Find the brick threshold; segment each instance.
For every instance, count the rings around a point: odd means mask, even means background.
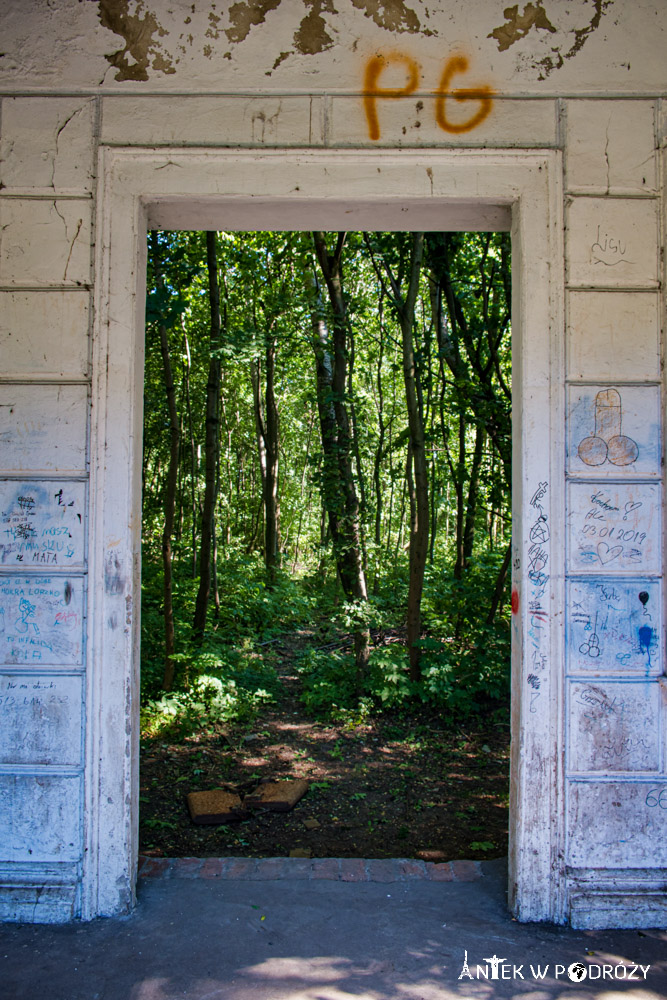
[[[211,858],[159,858],[139,856],[138,878],[162,879],[187,878],[221,879],[247,881],[302,880],[321,879],[354,883],[358,882],[387,883],[416,881],[453,882],[471,882],[483,877],[480,861],[460,860],[440,863],[428,862],[413,859],[299,858],[282,857],[257,859],[237,857]]]

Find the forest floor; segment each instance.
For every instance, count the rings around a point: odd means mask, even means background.
[[[156,856],[211,856],[274,857],[297,853],[305,857],[418,858],[431,861],[496,858],[507,854],[509,726],[492,721],[445,727],[438,711],[418,707],[336,722],[308,718],[299,699],[299,678],[294,669],[294,659],[312,637],[303,632],[281,638],[274,648],[282,691],[279,700],[262,710],[251,725],[217,725],[189,735],[142,739],[140,785],[140,853]],[[219,788],[248,792],[264,779],[306,778],[310,790],[289,813],[253,812],[245,819],[220,825],[203,826],[192,823],[185,798],[189,792]]]

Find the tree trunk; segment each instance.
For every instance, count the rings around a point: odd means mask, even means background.
[[[479,479],[484,447],[486,440],[486,431],[478,425],[476,429],[475,444],[469,478],[466,512],[463,539],[463,551],[464,569],[468,565],[473,553],[475,530],[475,522],[479,491]]]
[[[170,432],[170,449],[164,512],[164,523],[161,542],[164,580],[163,611],[165,631],[165,662],[163,678],[163,689],[169,692],[173,686],[175,667],[172,657],[175,652],[175,632],[173,606],[173,571],[172,540],[174,526],[180,443],[180,426],[176,403],[176,393],[172,370],[167,328],[164,323],[159,323],[159,332]],[[154,230],[151,234],[151,242],[158,284],[162,284],[162,278],[159,272],[159,244],[157,234]]]
[[[201,642],[205,630],[207,609],[211,585],[211,563],[214,515],[216,500],[217,472],[219,441],[219,407],[221,376],[221,364],[219,352],[221,333],[220,300],[217,265],[217,236],[215,232],[207,231],[206,237],[210,311],[210,359],[206,395],[205,456],[205,490],[203,506],[199,565],[200,579],[196,600],[193,627],[193,633],[196,641]]]
[[[497,577],[488,614],[486,620],[486,625],[492,625],[503,595],[507,573],[509,568],[511,553],[511,541],[507,546],[504,558]]]
[[[186,403],[190,452],[191,515],[192,574],[194,580],[197,574],[197,540],[196,536],[197,516],[196,484],[197,480],[197,454],[193,426],[190,387],[191,355],[188,337],[184,327],[184,343],[186,351],[186,357],[184,374]]]
[[[465,564],[464,549],[465,517],[465,497],[464,488],[466,473],[466,427],[465,414],[460,410],[458,425],[458,448],[457,465],[455,479],[455,489],[457,504],[456,529],[456,557],[454,569],[454,576],[457,580],[462,578]]]
[[[421,603],[425,570],[428,553],[429,520],[428,469],[426,454],[423,415],[419,406],[413,340],[414,311],[417,296],[423,251],[423,233],[413,233],[412,238],[409,285],[407,295],[400,309],[403,357],[403,367],[414,480],[416,516],[411,524],[409,582],[407,616],[407,638],[410,662],[410,676],[413,681],[419,681],[421,677],[421,650],[417,644],[421,635]]]
[[[423,410],[413,340],[413,330],[424,248],[424,232],[411,233],[407,288],[405,296],[386,258],[382,257],[382,263],[392,290],[394,302],[400,321],[403,370],[408,418],[410,467],[414,478],[414,496],[411,505],[411,517],[409,551],[409,579],[407,613],[407,639],[410,663],[410,677],[414,682],[421,679],[421,650],[418,645],[421,635],[421,603],[425,569],[428,556],[429,528],[429,490]],[[379,278],[383,280],[376,264],[372,249],[373,263]]]
[[[322,482],[341,585],[348,601],[366,602],[368,597],[364,571],[359,522],[359,507],[352,470],[350,425],[345,402],[347,363],[346,307],[342,286],[341,257],[345,235],[339,232],[336,250],[332,256],[328,253],[324,233],[314,231],[313,236],[316,253],[325,281],[333,314],[333,334],[331,348],[320,302],[314,302],[311,314],[317,371],[318,404],[324,460]],[[358,682],[366,672],[370,653],[370,632],[366,627],[355,630],[355,659]]]

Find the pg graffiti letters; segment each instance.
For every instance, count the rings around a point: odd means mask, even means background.
[[[470,132],[481,124],[491,112],[493,101],[493,90],[485,85],[474,87],[452,89],[454,78],[467,72],[470,62],[464,55],[458,54],[448,58],[443,69],[435,94],[434,117],[439,128],[450,134],[460,134]],[[411,56],[398,52],[374,54],[367,62],[364,75],[363,101],[370,140],[377,141],[381,136],[378,109],[378,99],[396,99],[409,96],[417,90],[421,76],[420,66]],[[380,80],[388,66],[404,66],[405,80],[402,86],[380,86]],[[470,116],[462,121],[452,118],[447,106],[450,99],[460,103],[471,101],[477,105]]]

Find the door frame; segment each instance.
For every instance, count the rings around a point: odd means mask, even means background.
[[[561,153],[553,150],[265,150],[101,147],[99,157],[96,228],[89,533],[90,573],[87,676],[83,919],[127,911],[134,904],[138,846],[139,674],[142,420],[147,229],[292,230],[303,229],[512,231],[513,440],[512,663],[509,907],[519,920],[564,921],[563,699],[564,485],[564,275],[562,173]],[[535,561],[534,527],[537,519],[548,540]]]

